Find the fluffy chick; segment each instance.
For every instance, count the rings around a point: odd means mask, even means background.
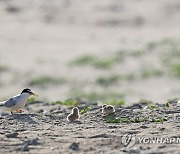
[[[112,105],[108,105],[104,104],[102,107],[102,111],[103,115],[107,116],[111,114],[115,113],[115,110],[113,106]]]
[[[67,116],[67,120],[70,122],[73,122],[79,119],[80,117],[79,113],[79,109],[76,107],[75,106],[72,110],[72,113]]]

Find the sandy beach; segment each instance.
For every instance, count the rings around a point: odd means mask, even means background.
[[[126,123],[121,122],[110,124],[101,116],[99,101],[110,104],[113,102],[123,102],[123,104],[115,104],[117,111],[117,118],[122,118],[122,113],[127,110],[127,117],[132,118],[130,115],[136,115],[133,106],[136,103],[141,104],[142,100],[155,104],[164,105],[170,100],[175,100],[179,99],[180,89],[180,28],[180,2],[177,0],[161,0],[157,1],[135,0],[115,0],[109,1],[105,0],[97,1],[93,0],[89,1],[85,0],[61,0],[63,1],[53,0],[50,2],[46,0],[28,0],[24,1],[16,0],[0,0],[0,7],[0,101],[3,101],[21,92],[26,87],[30,88],[39,95],[38,99],[33,100],[28,100],[25,113],[21,114],[9,115],[3,114],[0,118],[1,128],[0,138],[2,141],[0,145],[3,153],[19,153],[23,151],[23,147],[29,148],[28,153],[48,153],[52,151],[55,153],[74,153],[74,151],[84,153],[178,153],[179,144],[137,144],[127,149],[122,150],[124,146],[121,142],[122,134],[127,133],[132,131],[137,137],[168,137],[179,136],[178,132],[179,128],[178,123],[179,118],[172,120],[174,114],[178,117],[179,107],[173,105],[169,108],[158,108],[152,113],[148,113],[150,117],[156,115],[165,118],[166,121],[155,122],[151,119],[137,123],[130,121]],[[72,99],[81,99],[88,103],[84,107],[92,106],[94,108],[80,118],[80,123],[69,124],[66,120],[66,115],[71,112],[72,107],[54,104],[54,102]],[[8,135],[14,133],[15,137],[7,137]],[[83,109],[81,102],[78,108]],[[143,114],[143,106],[139,112]],[[43,115],[47,112],[48,116]],[[70,147],[72,143],[74,147]]]

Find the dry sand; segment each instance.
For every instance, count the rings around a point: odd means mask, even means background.
[[[157,108],[152,110],[144,107],[149,104],[137,104],[125,108],[123,107],[116,107],[116,113],[112,116],[123,120],[119,123],[107,123],[106,119],[101,112],[101,106],[97,106],[94,102],[91,110],[81,115],[79,121],[70,124],[66,119],[66,116],[71,112],[70,108],[60,107],[43,102],[30,102],[26,107],[27,113],[10,115],[4,114],[0,117],[0,135],[1,145],[0,143],[1,153],[19,153],[23,152],[28,153],[51,153],[49,152],[58,153],[124,153],[133,154],[172,153],[179,153],[180,136],[179,131],[180,126],[179,123],[180,107],[175,103],[171,104],[169,108],[161,105]],[[124,140],[122,139],[125,134],[135,135],[135,141],[133,138],[127,148],[124,144]],[[78,106],[80,110],[88,106],[83,102]],[[146,117],[147,121],[144,121]]]

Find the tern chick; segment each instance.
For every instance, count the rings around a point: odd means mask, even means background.
[[[102,111],[103,115],[107,116],[112,114],[115,113],[115,110],[113,106],[112,105],[108,105],[104,104],[102,107]]]
[[[31,95],[38,96],[38,95],[33,92],[28,88],[25,89],[18,95],[12,97],[6,101],[2,102],[0,102],[0,107],[4,107],[5,109],[6,110],[11,112],[12,115],[13,113],[13,111],[22,112],[24,112],[24,110],[22,110],[24,107],[27,101],[27,100]]]
[[[76,107],[75,106],[72,110],[72,113],[67,116],[67,120],[70,122],[73,122],[79,119],[80,117],[79,113],[79,109]]]

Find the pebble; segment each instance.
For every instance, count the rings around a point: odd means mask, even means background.
[[[29,148],[27,144],[23,144],[20,149],[22,151],[29,151]]]
[[[143,125],[141,126],[140,127],[140,128],[145,129],[150,127]]]
[[[128,152],[128,154],[140,154],[140,150],[136,148],[132,149],[131,148]]]
[[[164,131],[166,129],[164,128],[160,128],[160,131]]]
[[[6,137],[11,138],[17,138],[18,134],[17,132],[15,132],[11,133],[5,134]]]
[[[43,113],[45,111],[42,109],[40,109],[36,112],[39,113]]]
[[[43,110],[43,115],[49,115],[49,112],[45,110],[44,112]]]
[[[1,114],[2,118],[4,116],[8,116],[10,114],[3,112]]]
[[[34,139],[30,139],[26,141],[25,140],[17,150],[24,151],[29,151],[30,149],[29,150],[29,145],[37,145],[40,143],[36,142],[40,139],[36,138]]]
[[[79,143],[72,143],[69,148],[75,151],[78,151],[79,149]]]
[[[38,145],[39,144],[38,141],[40,139],[36,138],[34,139],[30,139],[26,141],[23,142],[23,145],[27,144],[28,145]]]

